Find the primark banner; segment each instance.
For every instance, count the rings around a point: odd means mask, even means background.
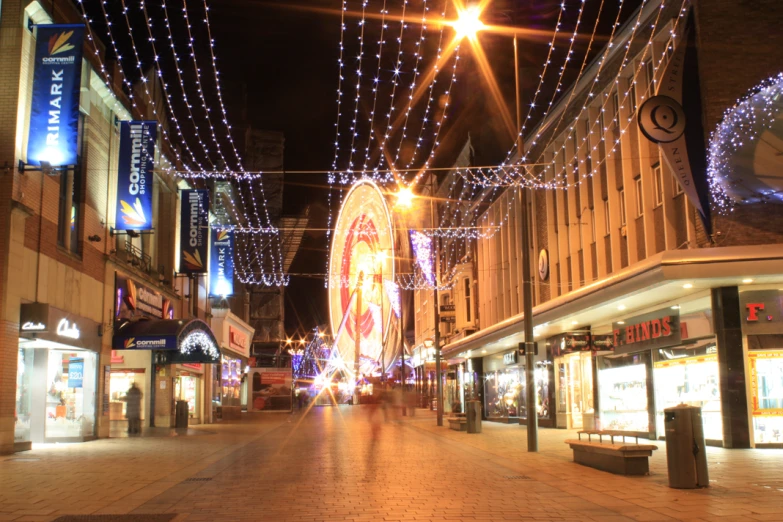
[[[157,122],[151,121],[123,121],[120,125],[120,142],[118,172],[117,201],[115,224],[116,230],[152,230],[152,208],[153,186],[154,150],[157,134]]]
[[[209,214],[209,190],[188,189],[181,192],[181,222],[180,245],[180,273],[187,274],[202,274],[207,272],[207,261],[209,234],[208,220]]]
[[[27,163],[40,166],[42,161],[55,166],[73,165],[77,164],[78,146],[79,99],[81,84],[82,54],[84,31],[84,25],[62,25],[49,24],[35,26],[37,30],[29,133],[28,138]]]
[[[210,277],[209,294],[212,296],[225,296],[233,294],[233,286],[234,264],[233,260],[234,242],[234,233],[232,229],[215,229],[211,232],[210,264],[209,271]]]

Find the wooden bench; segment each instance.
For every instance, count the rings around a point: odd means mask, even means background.
[[[447,419],[449,423],[449,428],[458,431],[467,431],[467,418],[463,416],[461,417],[451,417]]]
[[[649,473],[649,458],[658,447],[652,444],[639,444],[637,436],[615,431],[600,431],[587,430],[578,432],[579,439],[572,439],[564,441],[573,449],[574,462],[587,466],[617,474],[628,475],[644,475]],[[631,437],[636,438],[636,443],[626,443],[625,437]],[[588,434],[588,440],[581,439],[582,434]],[[621,443],[615,443],[616,436],[621,438]],[[610,443],[604,443],[604,436],[609,438]],[[598,436],[599,441],[591,440],[594,435]]]

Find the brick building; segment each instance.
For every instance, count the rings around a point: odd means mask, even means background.
[[[611,45],[599,50],[575,84],[565,88],[545,118],[525,133],[525,155],[513,162],[540,164],[525,171],[533,186],[531,202],[534,341],[539,345],[535,371],[539,424],[550,427],[619,429],[655,438],[663,436],[663,409],[683,402],[702,407],[706,437],[711,444],[742,448],[780,445],[783,432],[783,412],[777,394],[783,362],[780,258],[783,254],[777,179],[761,172],[776,156],[755,143],[775,143],[780,130],[771,122],[783,112],[768,94],[781,86],[764,80],[781,72],[783,37],[771,24],[783,16],[783,7],[774,2],[697,1],[693,2],[647,2],[616,31]],[[478,331],[442,346],[450,365],[443,389],[459,408],[470,397],[481,397],[487,419],[526,424],[524,358],[516,354],[523,335],[520,217],[520,188],[508,182],[477,223],[497,232],[479,237],[471,247],[476,266],[474,283]],[[732,117],[723,114],[742,98],[773,113],[762,140],[745,138],[747,148],[729,153],[730,174],[718,173],[728,197],[722,198],[706,173],[716,151],[712,135]],[[656,94],[665,94],[673,81],[682,81],[680,104],[687,123],[682,134],[689,159],[692,177],[680,182],[681,163],[665,153],[667,145],[647,139],[644,126],[644,103]],[[498,179],[475,178],[473,182],[498,185]],[[732,212],[721,209],[724,199],[731,200]]]
[[[78,90],[78,158],[73,164],[37,163],[27,156],[37,24],[83,23],[75,4],[13,0],[2,2],[0,21],[0,164],[4,165],[0,181],[0,313],[3,337],[0,343],[0,454],[27,449],[33,442],[80,441],[109,436],[112,423],[124,423],[122,398],[130,382],[136,382],[145,394],[141,412],[146,425],[173,426],[175,400],[187,400],[191,422],[211,421],[212,367],[197,356],[171,359],[149,350],[111,350],[139,333],[138,327],[148,328],[147,335],[176,338],[178,344],[195,331],[206,335],[208,345],[220,345],[208,326],[210,307],[206,277],[179,278],[179,190],[189,187],[169,174],[168,167],[177,167],[177,153],[161,135],[169,126],[161,110],[164,95],[153,73],[144,86],[134,86],[135,108],[122,88],[122,72],[116,62],[107,62],[101,43],[84,39],[81,66],[81,86]],[[152,196],[152,233],[116,231],[115,221],[121,120],[157,120],[158,128]],[[206,345],[196,344],[194,353],[204,351]],[[253,337],[249,326],[244,336]]]

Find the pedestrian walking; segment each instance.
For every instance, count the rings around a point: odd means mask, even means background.
[[[126,417],[128,420],[128,434],[141,434],[141,406],[142,392],[133,382],[124,399],[126,402]]]

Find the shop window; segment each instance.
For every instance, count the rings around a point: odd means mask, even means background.
[[[36,350],[31,348],[19,348],[18,352],[17,371],[16,399],[14,433],[14,442],[26,442],[31,441],[32,376],[34,369],[34,358]],[[42,350],[41,354],[46,354]]]
[[[719,441],[723,440],[723,432],[720,397],[719,374],[716,346],[714,340],[687,347],[672,349],[662,349],[654,351],[654,361],[653,380],[655,384],[655,396],[657,433],[664,434],[664,409],[682,404],[700,407],[702,412],[703,428],[705,439]]]
[[[778,444],[783,443],[783,391],[783,351],[778,350],[774,351],[758,351],[749,353],[749,358],[752,400],[751,398],[754,438],[756,444]]]
[[[647,377],[646,363],[639,355],[603,361],[606,366],[598,371],[600,418],[600,429],[627,431],[645,433],[649,432]]]
[[[94,435],[95,413],[96,356],[93,352],[48,349],[47,380],[47,389],[45,399],[45,414],[44,441],[69,439],[80,439]]]

